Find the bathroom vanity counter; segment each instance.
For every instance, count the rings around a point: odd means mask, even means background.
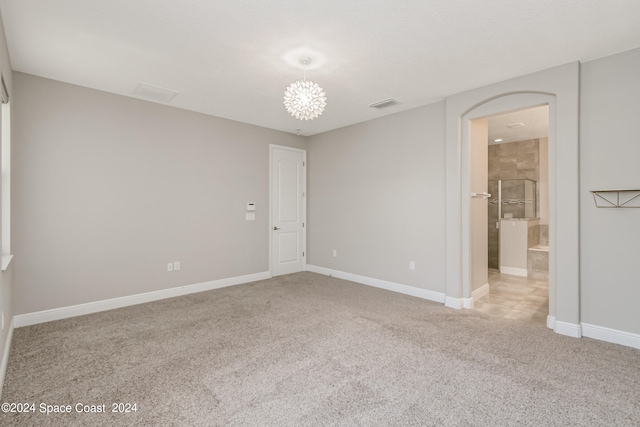
[[[527,276],[527,267],[528,248],[539,244],[539,218],[502,218],[500,221],[500,273],[523,276]]]

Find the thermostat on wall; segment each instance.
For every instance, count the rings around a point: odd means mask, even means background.
[[[256,209],[255,203],[247,203],[247,211],[255,211]]]

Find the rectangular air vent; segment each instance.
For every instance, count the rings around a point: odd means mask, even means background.
[[[521,127],[525,126],[524,123],[520,122],[516,123],[513,123],[505,126],[512,129]]]
[[[160,102],[168,102],[172,100],[179,92],[143,83],[140,83],[133,92],[135,96],[149,100]]]
[[[392,106],[399,104],[399,101],[396,100],[392,98],[388,98],[368,105],[370,106],[368,107],[380,109]]]

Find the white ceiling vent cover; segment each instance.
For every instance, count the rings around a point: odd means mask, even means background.
[[[168,102],[172,100],[179,92],[163,88],[142,83],[140,83],[133,92],[134,95],[138,97],[153,101],[162,102]]]
[[[368,105],[370,106],[368,107],[380,109],[385,108],[396,105],[400,103],[398,100],[392,98],[388,98]]]
[[[519,123],[513,123],[505,126],[512,129],[521,127],[525,126],[525,124],[521,122],[517,122]]]

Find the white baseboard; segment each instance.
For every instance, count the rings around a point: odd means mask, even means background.
[[[444,303],[446,307],[457,309],[461,309],[463,308],[468,309],[472,309],[474,306],[474,302],[473,297],[469,298],[458,298],[447,296],[446,295]]]
[[[2,395],[2,393],[5,376],[8,365],[8,362],[10,351],[14,327],[13,318],[10,323],[8,333],[6,339],[1,363],[0,364],[0,398]]]
[[[66,307],[19,315],[14,316],[10,323],[0,366],[0,397],[6,371],[14,328],[26,326],[119,308],[210,290],[272,278],[269,271],[253,274],[189,285],[157,291]],[[476,290],[471,298],[455,298],[447,296],[443,293],[335,270],[307,264],[305,270],[392,291],[417,297],[441,303],[448,307],[457,309],[466,308],[473,308],[473,301],[480,298],[488,293],[489,286],[487,284]],[[576,324],[559,321],[553,316],[549,315],[547,319],[547,327],[559,334],[578,338],[582,336],[617,344],[640,349],[640,334],[622,331],[586,323]]]
[[[554,323],[554,332],[559,334],[576,338],[580,338],[582,335],[582,329],[580,324],[575,324],[563,321],[559,321],[556,319]]]
[[[479,288],[475,290],[472,292],[472,296],[471,298],[475,301],[480,299],[489,294],[490,290],[490,286],[488,282]]]
[[[181,286],[173,288],[128,296],[59,308],[24,314],[14,316],[13,323],[16,327],[21,327],[88,314],[119,308],[200,292],[210,290],[272,278],[269,271],[253,274],[217,280],[190,285]]]
[[[512,267],[500,266],[499,269],[500,273],[505,274],[521,276],[525,276],[525,278],[528,274],[528,273],[527,269],[518,268]]]
[[[640,334],[631,333],[586,323],[582,323],[582,333],[584,337],[586,337],[608,342],[630,347],[640,349]]]
[[[548,315],[547,318],[547,328],[552,329],[552,330],[555,329],[555,323],[556,321],[555,316]]]
[[[455,309],[461,309],[465,306],[461,298],[456,298],[448,296],[445,296],[444,306]]]
[[[445,298],[445,306],[456,309],[474,309],[475,301],[483,297],[489,293],[489,283],[486,284],[472,292],[472,296],[469,298],[458,298],[447,296]]]
[[[445,303],[445,294],[440,292],[432,291],[396,283],[354,274],[344,272],[323,267],[307,264],[304,270],[325,275],[330,275],[334,277],[362,284],[384,289],[421,298],[441,303]]]
[[[566,322],[557,321],[554,316],[549,315],[547,318],[547,327],[554,330],[556,333],[573,337],[586,337],[634,348],[640,349],[640,334],[633,333],[614,329],[586,323],[582,323],[578,325]]]

